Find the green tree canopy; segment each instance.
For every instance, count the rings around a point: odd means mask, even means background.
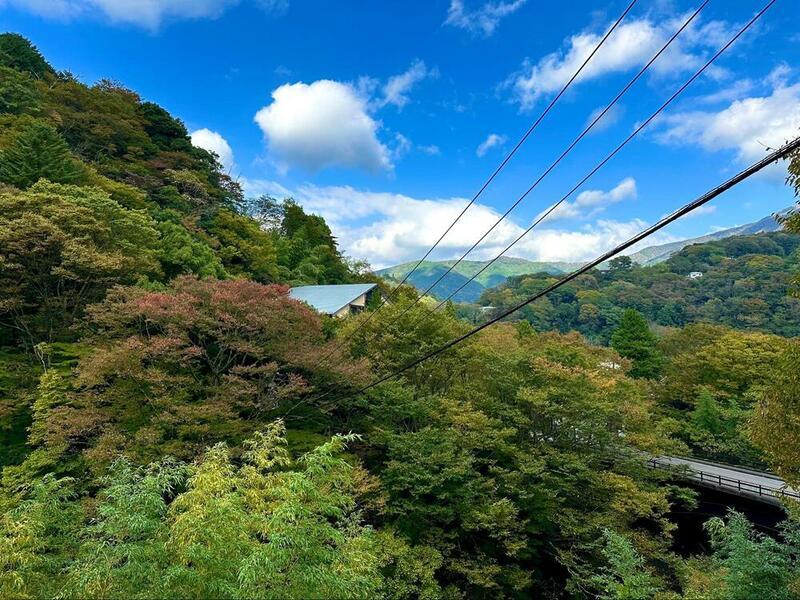
[[[2,33],[0,37],[0,65],[30,73],[37,77],[55,74],[54,70],[47,62],[35,46],[23,36],[15,33]]]
[[[11,144],[0,152],[0,181],[23,189],[27,188],[41,178],[57,183],[77,183],[85,177],[85,169],[72,155],[64,139],[50,126],[42,122],[34,122],[17,135]]]
[[[614,332],[611,338],[611,345],[620,355],[633,361],[631,373],[634,377],[655,378],[660,374],[662,366],[662,357],[656,346],[656,339],[643,316],[635,310],[628,308],[623,314],[618,327]]]
[[[795,489],[800,488],[800,343],[794,341],[777,361],[773,377],[769,383],[761,388],[758,394],[758,403],[753,411],[750,429],[753,440],[765,453],[768,461],[775,471]]]
[[[7,67],[0,66],[0,114],[21,114],[25,113],[34,114],[39,112],[41,99],[33,77],[28,73],[23,73]]]
[[[386,550],[379,547],[379,537],[361,521],[356,496],[357,470],[341,456],[353,436],[337,436],[294,461],[287,450],[284,427],[278,421],[245,442],[243,458],[234,462],[224,443],[208,449],[194,466],[167,459],[138,468],[125,459],[116,460],[103,478],[94,517],[86,525],[70,480],[46,477],[20,499],[6,498],[0,530],[4,542],[0,548],[0,593],[5,597],[151,598],[156,597],[273,598],[302,599],[311,597],[368,598],[379,596],[385,582],[380,569],[390,548],[403,553],[402,545],[385,536]],[[402,572],[388,589],[415,589],[413,578],[403,582]]]
[[[800,582],[800,545],[800,534],[796,520],[783,523],[782,538],[774,538],[757,532],[743,515],[731,510],[725,519],[715,517],[705,523],[704,527],[710,538],[713,553],[710,560],[695,560],[690,563],[689,578],[685,589],[687,598],[713,598],[721,600],[749,600],[757,598],[768,598],[772,600],[788,600],[797,598],[797,587]]]
[[[118,283],[132,283],[141,275],[157,273],[158,265],[155,255],[158,235],[152,220],[143,212],[125,209],[99,189],[63,185],[40,181],[24,192],[7,192],[0,194],[0,319],[31,345],[61,335],[74,336],[68,329],[87,304],[101,299],[107,288]]]

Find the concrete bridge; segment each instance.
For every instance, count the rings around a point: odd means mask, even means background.
[[[758,501],[780,506],[782,497],[800,501],[800,493],[788,487],[784,481],[775,475],[746,468],[712,462],[701,459],[663,456],[649,459],[648,463],[652,468],[668,470],[698,485]]]

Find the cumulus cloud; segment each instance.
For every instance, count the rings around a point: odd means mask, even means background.
[[[368,260],[376,269],[418,258],[438,239],[447,224],[453,221],[469,201],[464,198],[442,198],[422,199],[394,193],[361,191],[348,186],[331,186],[323,187],[306,184],[289,193],[308,210],[321,215],[327,220],[346,254]],[[508,255],[537,260],[560,261],[582,261],[590,259],[631,236],[647,225],[641,220],[634,219],[624,222],[605,220],[584,224],[576,229],[562,229],[544,225],[535,229],[510,251]],[[442,242],[434,255],[435,259],[456,259],[499,218],[500,214],[491,207],[476,202]],[[470,255],[469,259],[488,259],[494,257],[523,232],[525,227],[506,219],[492,232],[478,249]],[[665,243],[676,238],[661,234],[647,243]],[[587,196],[584,201],[593,202]]]
[[[383,98],[379,101],[381,105],[386,105],[391,104],[399,108],[404,107],[410,100],[409,93],[414,86],[419,82],[427,78],[438,76],[438,70],[428,68],[422,60],[416,60],[411,65],[408,70],[400,74],[391,77],[387,80],[382,89]]]
[[[197,147],[202,148],[217,155],[223,166],[229,171],[234,167],[234,158],[232,148],[224,137],[219,133],[206,128],[202,128],[195,131],[190,134],[192,144]]]
[[[380,124],[368,114],[366,101],[351,85],[329,80],[319,80],[310,84],[300,83],[282,85],[272,92],[272,102],[256,113],[255,121],[261,129],[271,151],[277,159],[279,168],[284,171],[291,167],[301,167],[313,172],[327,167],[340,166],[359,168],[374,172],[392,168],[391,151],[378,140],[377,133]]]
[[[587,81],[611,73],[628,71],[643,66],[656,53],[690,15],[684,14],[657,22],[648,17],[629,20],[619,26],[590,61],[576,81]],[[546,55],[534,63],[526,61],[521,70],[510,77],[505,84],[512,89],[514,99],[524,109],[529,109],[543,96],[551,95],[561,89],[589,56],[610,26],[609,24],[603,31],[582,31],[565,40],[563,49]],[[697,69],[712,49],[718,49],[732,34],[733,28],[724,21],[710,21],[702,24],[698,17],[650,68],[656,75],[672,75]]]
[[[597,190],[586,190],[580,193],[573,202],[566,201],[560,204],[551,212],[547,215],[546,220],[551,221],[562,219],[589,219],[604,211],[608,206],[629,199],[635,199],[637,195],[637,188],[635,178],[629,177],[623,180],[616,186],[609,191]],[[539,216],[544,215],[546,211],[542,211]]]
[[[479,157],[483,157],[492,149],[499,146],[502,146],[507,140],[506,136],[494,133],[490,133],[487,137],[476,149],[476,155]]]
[[[227,7],[236,4],[239,0],[62,0],[0,0],[0,6],[12,6],[48,18],[67,20],[79,18],[93,18],[100,15],[114,23],[135,25],[149,29],[157,29],[165,19],[190,19],[218,17]],[[273,0],[272,4],[283,4],[278,0]],[[268,3],[270,0],[260,0]]]
[[[503,18],[512,14],[521,8],[528,0],[522,0],[487,2],[482,5],[471,10],[465,7],[463,0],[451,0],[445,24],[467,30],[472,33],[489,37],[494,33]]]
[[[767,147],[775,148],[796,137],[800,131],[800,84],[788,85],[776,79],[777,86],[768,95],[748,97],[736,100],[718,111],[694,111],[674,113],[664,117],[659,121],[660,129],[656,137],[661,142],[676,145],[693,144],[710,151],[733,150],[739,163],[751,163],[763,157]]]

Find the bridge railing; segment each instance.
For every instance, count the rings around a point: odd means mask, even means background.
[[[783,486],[773,486],[762,484],[756,484],[751,482],[714,473],[706,472],[691,465],[676,463],[662,460],[655,458],[650,458],[647,463],[653,468],[674,471],[678,471],[685,477],[701,484],[738,492],[740,494],[749,494],[761,497],[778,499],[789,498],[800,501],[800,493]]]

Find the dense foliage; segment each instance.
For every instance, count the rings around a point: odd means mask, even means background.
[[[608,271],[595,270],[524,308],[511,318],[528,320],[537,330],[579,331],[593,341],[607,343],[626,309],[635,309],[644,315],[648,321],[665,327],[678,327],[697,322],[715,323],[739,329],[769,332],[785,336],[800,336],[800,299],[789,295],[793,277],[800,268],[800,238],[789,233],[776,232],[749,236],[738,236],[686,247],[666,261],[653,266],[641,267],[623,257],[612,261]],[[514,305],[555,281],[554,276],[541,273],[510,278],[505,284],[484,292],[479,304],[500,309]],[[702,277],[688,278],[691,272],[701,273]]]
[[[364,313],[336,323],[288,297],[289,284],[342,283],[372,277],[342,256],[327,224],[290,200],[246,199],[211,154],[191,146],[184,126],[162,109],[109,81],[89,87],[65,73],[56,73],[23,37],[0,35],[0,428],[0,596],[14,598],[451,598],[537,597],[550,598],[743,598],[748,593],[798,596],[797,532],[790,524],[779,541],[756,534],[739,514],[707,525],[713,554],[686,560],[673,553],[671,511],[692,509],[695,495],[669,473],[647,468],[645,456],[691,451],[705,456],[773,465],[793,483],[798,474],[797,340],[703,323],[652,334],[644,306],[602,305],[620,316],[593,333],[612,345],[594,345],[578,332],[542,332],[531,318],[486,329],[463,344],[365,393],[353,393],[365,383],[462,334],[470,327],[450,306],[435,318],[404,289],[378,313]],[[649,275],[622,260],[596,280],[624,288]],[[783,234],[769,239],[788,256],[797,249],[796,238]],[[785,422],[774,442],[763,433],[773,417]],[[739,255],[759,278],[759,260],[750,252]],[[726,264],[717,251],[702,257],[711,266]],[[798,324],[784,314],[785,329]]]
[[[663,377],[653,386],[662,407],[677,423],[676,435],[699,456],[725,462],[764,467],[764,456],[753,446],[749,422],[759,396],[764,393],[776,393],[784,387],[775,385],[783,378],[792,376],[782,363],[782,358],[800,353],[800,340],[753,332],[743,332],[716,325],[696,324],[672,332],[660,339],[659,348],[664,357]]]

